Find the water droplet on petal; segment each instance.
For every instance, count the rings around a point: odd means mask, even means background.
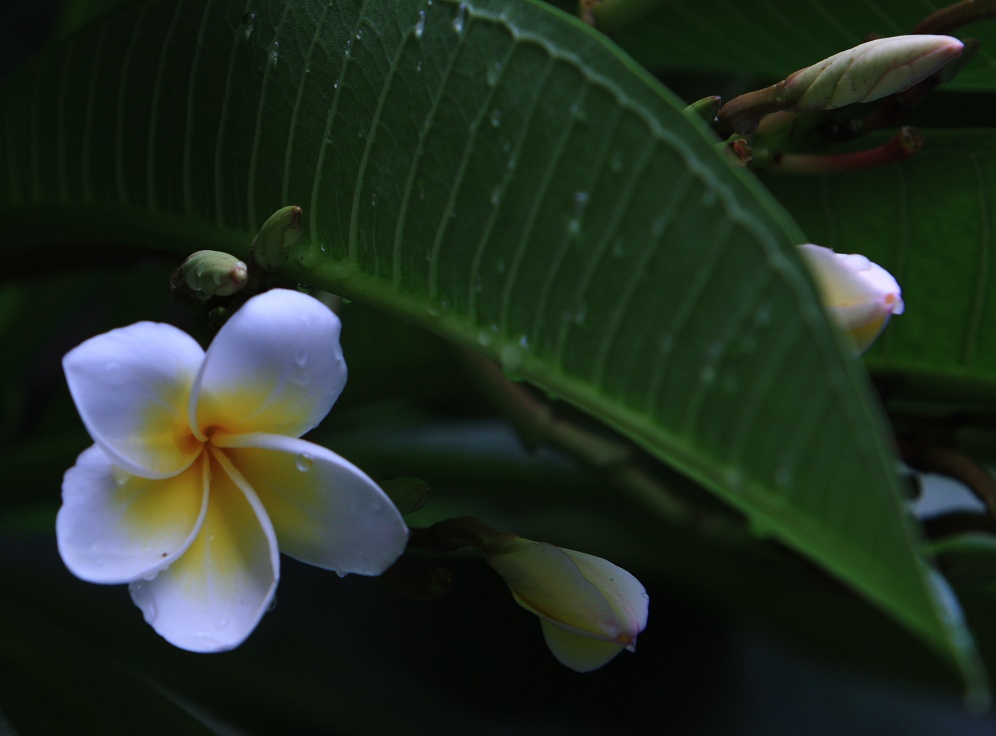
[[[299,454],[295,461],[295,465],[300,472],[308,472],[313,468],[314,460],[312,456],[306,453]]]

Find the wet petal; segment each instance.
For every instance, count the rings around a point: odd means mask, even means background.
[[[134,474],[149,478],[169,477],[187,468],[200,451],[200,445],[190,432],[186,411],[191,386],[203,359],[203,351],[191,337],[170,325],[141,322],[91,338],[68,353],[62,362],[71,393],[83,422],[95,443],[104,450],[114,464]]]
[[[277,533],[281,551],[304,562],[338,572],[378,575],[393,563],[406,547],[408,532],[400,514],[376,483],[349,462],[325,448],[302,440],[275,435],[257,434],[215,438],[219,444],[238,443],[238,447],[229,446],[222,450],[257,493]]]
[[[562,664],[578,672],[587,672],[595,670],[603,666],[623,650],[623,645],[584,635],[541,618],[541,626],[547,646],[557,659]]]
[[[216,430],[229,434],[260,432],[299,436],[319,423],[341,392],[346,380],[346,368],[339,342],[340,322],[334,313],[314,298],[295,291],[275,289],[251,299],[223,326],[209,348],[191,398],[190,421],[206,435]]]
[[[577,566],[582,576],[596,587],[612,609],[620,625],[621,633],[616,639],[628,643],[635,641],[636,635],[646,627],[649,613],[649,597],[644,587],[635,576],[624,569],[600,557],[568,549],[561,549]]]
[[[133,582],[130,587],[132,598],[142,610],[146,620],[162,636],[177,647],[198,652],[213,652],[231,649],[243,642],[254,629],[272,601],[279,574],[279,562],[275,535],[265,513],[250,489],[238,485],[215,456],[211,464],[212,474],[207,512],[202,528],[191,546],[176,562],[152,580]]]
[[[92,446],[80,455],[76,464],[66,473],[63,484],[63,503],[56,520],[58,548],[65,564],[79,578],[96,583],[123,583],[154,575],[174,562],[191,544],[202,522],[207,502],[205,467],[203,463],[195,463],[179,475],[165,479],[144,479],[113,466],[100,447]]]
[[[518,551],[489,557],[488,562],[502,577],[521,606],[543,618],[611,639],[620,633],[620,623],[615,613],[598,588],[584,577],[576,564],[563,550],[551,544],[538,542]]]

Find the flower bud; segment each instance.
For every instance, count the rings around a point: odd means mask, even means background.
[[[905,90],[928,78],[962,53],[964,46],[961,41],[949,36],[923,35],[908,35],[878,39],[851,48],[791,74],[785,79],[769,87],[738,96],[721,107],[716,116],[717,122],[722,129],[748,135],[755,131],[762,116],[782,111],[807,112],[832,109],[855,103],[873,101]]]
[[[819,289],[825,307],[832,318],[852,336],[858,354],[863,353],[875,340],[893,314],[900,314],[905,310],[900,288],[892,274],[859,254],[839,254],[827,248],[806,243],[798,247]]]
[[[489,542],[485,551],[489,564],[505,581],[518,604],[539,617],[545,640],[552,653],[564,665],[578,672],[588,672],[603,666],[624,649],[635,651],[636,638],[647,624],[649,598],[642,584],[630,573],[602,558],[506,534]]]
[[[412,513],[423,507],[428,500],[430,492],[430,487],[425,481],[412,477],[398,477],[379,482],[381,488],[403,516]]]
[[[171,276],[171,285],[174,290],[188,288],[197,299],[206,300],[214,296],[229,296],[241,290],[246,284],[248,277],[246,264],[233,255],[219,251],[204,250],[193,253]]]
[[[786,108],[799,112],[832,109],[855,103],[872,101],[905,90],[928,77],[961,54],[963,47],[962,41],[949,36],[921,35],[904,35],[873,40],[836,54],[818,63],[794,73],[785,80]]]
[[[267,271],[274,271],[285,262],[291,249],[300,239],[302,231],[302,223],[303,209],[298,206],[287,206],[277,211],[267,219],[256,236],[251,246],[252,257],[258,265]]]

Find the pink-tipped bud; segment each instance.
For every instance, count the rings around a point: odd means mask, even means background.
[[[799,248],[818,286],[823,303],[831,317],[852,336],[858,355],[867,350],[884,328],[891,316],[905,311],[899,285],[890,273],[865,257],[857,254],[840,254],[818,245],[806,244]]]

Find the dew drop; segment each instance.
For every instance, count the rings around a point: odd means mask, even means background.
[[[304,67],[303,70],[305,74],[310,74],[311,68],[310,62],[307,62]]]
[[[333,82],[333,89],[338,89],[339,84],[339,80],[338,79]]]
[[[256,12],[247,12],[242,17],[241,22],[244,27],[243,32],[245,40],[248,41],[252,35],[255,29],[257,16]]]
[[[494,87],[497,83],[501,75],[502,67],[502,63],[498,61],[495,61],[489,65],[486,71],[486,80],[489,87]]]
[[[355,34],[355,38],[358,40],[361,40],[363,36],[363,31],[362,29],[358,29]]]
[[[587,315],[587,305],[582,304],[573,315],[573,323],[577,326],[582,326],[586,323]]]
[[[423,69],[423,61],[419,60],[416,65],[416,72],[420,73]]]
[[[305,347],[301,347],[295,356],[295,361],[297,366],[302,369],[306,367],[308,363],[308,352]]]
[[[490,122],[492,127],[498,128],[501,124],[502,113],[499,108],[495,108],[492,112],[490,116]]]
[[[314,460],[310,454],[304,453],[298,455],[295,461],[295,465],[300,472],[308,472],[313,468]]]
[[[414,35],[420,40],[424,32],[426,20],[426,15],[424,10],[419,10],[418,17],[414,27]]]
[[[280,52],[280,45],[278,41],[274,41],[271,46],[269,54],[269,63],[271,68],[276,68],[279,60]]]
[[[371,206],[372,206],[376,207],[378,200],[378,195],[376,192],[371,195]]]
[[[460,3],[457,8],[455,16],[452,22],[454,30],[459,34],[463,33],[465,27],[467,15],[467,7],[465,3]]]

